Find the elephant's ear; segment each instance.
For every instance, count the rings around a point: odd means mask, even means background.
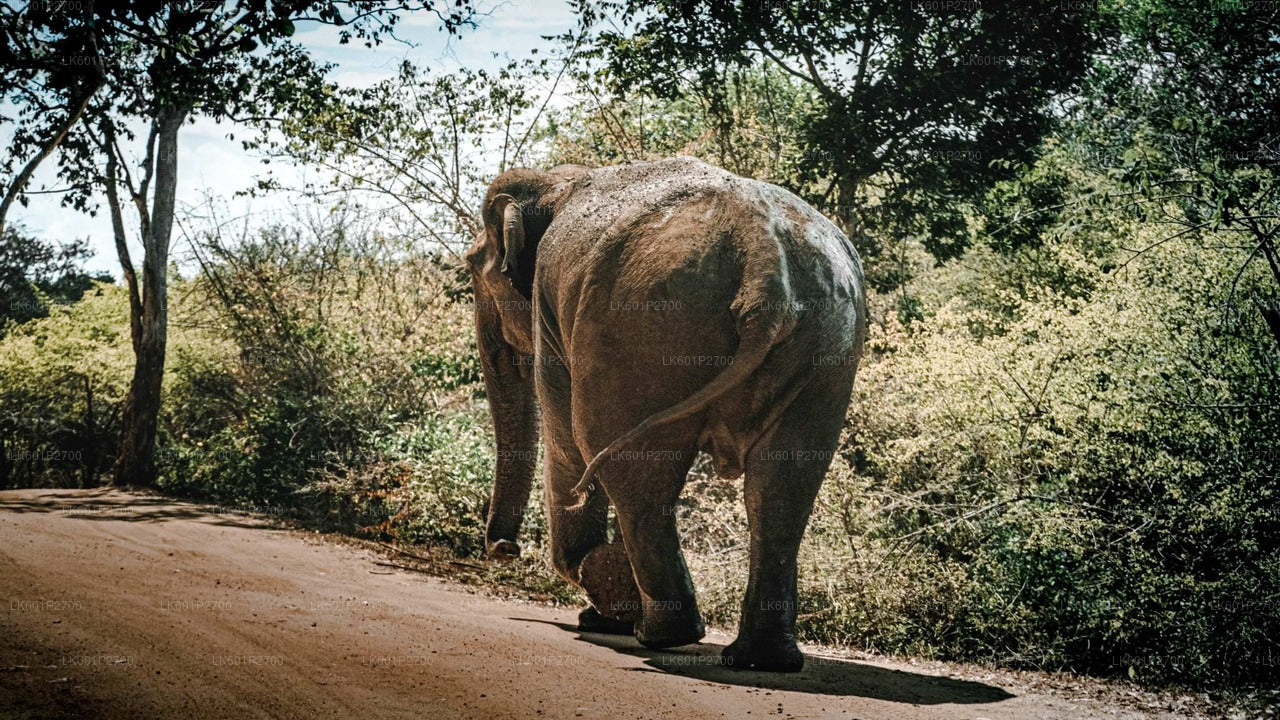
[[[503,253],[501,272],[509,278],[515,279],[518,259],[525,246],[525,236],[521,206],[512,196],[504,193],[496,196],[490,205],[491,212],[502,218],[499,233],[500,247]]]

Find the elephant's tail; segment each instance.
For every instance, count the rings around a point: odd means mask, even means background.
[[[779,340],[787,335],[795,325],[790,302],[778,302],[779,294],[774,291],[772,301],[760,303],[739,320],[739,349],[727,367],[707,384],[681,402],[651,415],[616,439],[591,460],[574,490],[579,499],[573,508],[581,509],[589,499],[595,474],[609,458],[653,429],[687,418],[705,409],[724,394],[743,383],[759,367]],[[772,288],[782,290],[782,295],[789,298],[786,282],[780,282]],[[765,288],[752,288],[758,292]],[[773,279],[781,279],[778,273]]]

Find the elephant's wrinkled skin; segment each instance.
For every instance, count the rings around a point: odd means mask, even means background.
[[[676,530],[675,504],[697,452],[707,451],[721,477],[745,476],[745,498],[750,524],[750,573],[737,640],[724,650],[726,666],[797,671],[804,662],[794,640],[797,550],[818,489],[838,442],[866,329],[862,267],[852,245],[834,225],[789,192],[683,157],[597,169],[564,165],[545,172],[517,168],[494,180],[483,203],[485,229],[467,255],[476,297],[477,337],[498,445],[498,463],[485,540],[492,556],[515,556],[521,517],[529,496],[539,424],[545,444],[545,480],[554,566],[561,575],[582,587],[594,605],[581,614],[583,628],[630,632],[650,648],[694,643],[705,634]],[[607,543],[607,512],[614,504],[623,545]]]

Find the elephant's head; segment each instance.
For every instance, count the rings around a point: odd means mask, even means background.
[[[589,169],[578,165],[563,165],[546,172],[527,169],[510,170],[497,178],[488,188],[481,211],[484,226],[466,256],[473,282],[477,343],[494,426],[497,448],[496,471],[487,520],[486,545],[491,557],[518,556],[517,537],[530,494],[537,449],[537,412],[533,386],[532,289],[538,247],[562,199],[571,191],[573,181]]]

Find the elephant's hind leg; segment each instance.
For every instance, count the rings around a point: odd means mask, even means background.
[[[607,542],[608,496],[602,491],[595,491],[582,509],[570,509],[576,499],[572,489],[585,469],[585,463],[570,461],[549,446],[545,478],[552,563],[559,575],[576,584],[586,592],[591,605],[579,614],[579,631],[629,635],[633,633],[639,598],[627,556],[621,544]],[[577,457],[576,447],[569,450]]]
[[[850,396],[852,371],[846,378],[835,372],[818,376],[784,412],[772,436],[752,450],[746,462],[744,492],[750,530],[749,581],[743,602],[738,637],[722,652],[727,667],[788,672],[801,670],[804,659],[796,644],[795,627],[797,611],[797,553],[817,493],[835,451]]]
[[[640,611],[635,633],[641,643],[652,648],[665,648],[698,642],[705,634],[705,627],[697,607],[693,586],[681,548],[676,525],[676,503],[695,455],[694,448],[675,443],[662,450],[664,443],[658,442],[626,453],[610,462],[601,472],[604,484],[615,503],[620,527],[640,592]],[[678,430],[671,437],[691,435],[688,431]]]
[[[579,498],[573,489],[585,471],[586,465],[574,441],[569,417],[568,378],[562,363],[544,363],[539,369],[540,392],[544,399],[542,415],[545,444],[544,490],[548,519],[552,564],[559,575],[583,588],[592,604],[579,615],[579,629],[583,631],[631,634],[634,613],[617,612],[619,606],[638,604],[638,595],[626,556],[621,546],[607,543],[608,496],[600,489],[592,493],[582,508],[574,508]]]

